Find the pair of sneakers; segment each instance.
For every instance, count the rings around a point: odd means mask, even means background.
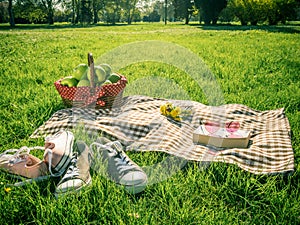
[[[116,141],[113,142],[103,137],[97,139],[97,141],[92,143],[89,148],[85,143],[81,141],[77,142],[79,157],[75,156],[72,160],[69,168],[66,173],[56,187],[55,195],[59,196],[70,191],[76,191],[91,183],[91,179],[89,171],[90,167],[97,172],[104,171],[108,178],[115,182],[117,184],[124,187],[126,191],[132,194],[137,194],[144,190],[147,184],[147,176],[143,170],[126,155],[120,142]]]
[[[0,154],[0,168],[16,176],[30,179],[15,184],[15,186],[19,186],[29,182],[47,179],[50,177],[56,177],[63,176],[56,187],[55,194],[57,197],[73,191],[77,191],[91,184],[90,167],[91,159],[90,154],[94,155],[92,161],[94,168],[100,165],[107,165],[107,172],[112,180],[125,187],[128,192],[136,194],[140,192],[145,188],[147,181],[147,176],[124,152],[119,142],[110,142],[108,139],[100,138],[89,147],[83,141],[77,141],[77,147],[78,151],[73,152],[74,137],[72,133],[68,131],[60,131],[54,135],[46,137],[45,142],[45,147],[32,147],[34,148],[23,147],[20,149],[12,149]],[[37,149],[44,150],[44,156],[42,160],[30,154],[30,151]]]
[[[63,194],[71,190],[79,190],[83,187],[90,184],[91,180],[89,172],[88,157],[88,149],[85,149],[85,143],[77,142],[78,152],[73,152],[74,139],[74,135],[68,131],[61,130],[52,136],[45,137],[45,147],[34,147],[30,148],[25,146],[19,149],[10,149],[0,154],[0,168],[15,177],[22,179],[22,181],[14,184],[14,186],[22,186],[28,183],[40,181],[54,177],[63,177],[58,184],[55,193],[56,196]],[[30,153],[31,150],[44,150],[43,161]]]
[[[26,178],[30,181],[37,180],[42,180],[51,177],[58,177],[62,175],[66,170],[70,162],[72,157],[73,149],[74,137],[72,133],[67,131],[59,131],[55,135],[46,137],[44,147],[34,147],[30,148],[25,146],[19,149],[13,149],[7,150],[0,154],[0,169],[4,170],[9,173],[19,178]],[[29,153],[33,150],[44,150],[43,161]]]

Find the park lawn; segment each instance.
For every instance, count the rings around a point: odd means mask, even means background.
[[[22,187],[7,189],[4,185],[14,181],[4,173],[0,173],[0,224],[7,224],[130,224],[300,224],[299,166],[300,146],[300,38],[298,26],[247,27],[229,26],[204,27],[196,24],[188,26],[180,24],[141,23],[130,25],[109,26],[103,25],[82,27],[78,26],[21,26],[12,30],[2,24],[0,28],[0,85],[1,89],[0,108],[0,136],[1,140],[0,151],[23,146],[43,145],[43,139],[29,139],[33,131],[45,121],[56,111],[64,107],[52,83],[62,77],[68,76],[79,63],[86,63],[87,53],[92,52],[95,58],[126,44],[154,40],[179,45],[201,58],[214,75],[217,82],[220,86],[224,103],[233,103],[244,104],[254,109],[265,110],[284,108],[292,129],[292,143],[295,154],[295,172],[289,176],[262,176],[250,174],[233,165],[214,163],[205,170],[200,170],[197,163],[190,162],[181,170],[161,182],[147,186],[144,192],[136,196],[130,195],[107,179],[94,173],[92,186],[77,195],[72,195],[56,200],[52,193],[54,188],[52,181]],[[211,103],[198,85],[188,74],[172,65],[160,62],[136,62],[120,69],[121,73],[127,76],[129,83],[137,83],[147,77],[175,82],[188,95],[189,99],[207,104]],[[128,153],[137,164],[152,165],[167,157],[164,153],[146,152],[148,153]],[[147,94],[160,95],[147,85],[140,85],[144,88],[129,89],[125,94]]]

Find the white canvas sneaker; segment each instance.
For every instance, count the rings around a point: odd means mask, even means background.
[[[89,162],[90,162],[89,151],[88,147],[84,142],[80,141],[77,142],[78,152],[74,152],[71,162],[66,172],[62,178],[59,182],[54,193],[56,197],[58,197],[68,193],[81,190],[83,187],[91,185],[92,181],[89,170],[90,169]]]
[[[144,190],[147,184],[147,176],[145,172],[135,163],[127,156],[123,150],[121,143],[118,141],[111,142],[111,141],[107,139],[102,137],[97,139],[97,141],[91,144],[90,149],[92,152],[92,163],[93,169],[98,169],[104,166],[105,171],[110,179],[120,185],[124,186],[125,190],[132,194],[136,194]]]

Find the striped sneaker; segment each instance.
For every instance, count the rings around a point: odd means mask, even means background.
[[[68,167],[72,157],[73,151],[74,136],[71,132],[62,130],[53,135],[54,136],[49,136],[45,138],[45,144],[44,161],[47,163],[49,171],[51,175],[51,176],[56,177],[60,176],[65,172]]]
[[[98,141],[91,144],[90,149],[92,152],[93,164],[92,162],[93,169],[98,170],[104,166],[104,169],[109,178],[118,184],[124,186],[129,193],[136,194],[143,191],[147,184],[147,176],[145,172],[135,163],[127,156],[123,150],[122,146],[118,140],[113,142],[103,137],[96,140]]]
[[[78,151],[74,152],[71,162],[66,172],[62,178],[59,182],[54,193],[56,197],[58,197],[68,193],[75,192],[80,190],[84,187],[91,185],[92,181],[89,170],[90,168],[90,157],[89,150],[87,146],[84,142],[80,141],[77,142]]]

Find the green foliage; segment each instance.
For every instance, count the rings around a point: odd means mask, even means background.
[[[296,11],[295,12],[296,0],[262,0],[264,1],[256,0],[229,0],[228,5],[228,10],[232,12],[240,21],[242,25],[247,25],[250,21],[251,25],[256,25],[259,23],[267,22],[271,25],[274,25],[280,22],[286,23],[284,22],[289,18],[294,18]]]
[[[7,2],[4,2],[0,1],[0,23],[7,23],[9,20],[8,10],[8,6]]]
[[[174,17],[179,20],[181,19],[185,19],[185,24],[188,24],[189,22],[189,18],[192,14],[194,10],[192,1],[188,0],[172,0],[172,4],[174,7],[175,13]]]
[[[195,4],[200,11],[200,15],[203,19],[205,24],[207,25],[212,24],[210,23],[216,24],[219,17],[221,11],[225,8],[227,4],[227,0],[195,0]]]
[[[32,132],[58,110],[64,108],[60,97],[54,87],[53,82],[62,77],[68,76],[79,63],[86,63],[86,53],[91,51],[96,59],[111,50],[128,43],[147,40],[159,40],[183,46],[199,56],[212,71],[221,87],[226,103],[244,104],[256,110],[268,110],[284,107],[291,126],[293,135],[291,141],[295,155],[295,173],[288,176],[276,175],[256,175],[246,172],[234,165],[213,162],[206,170],[201,170],[196,162],[190,162],[181,170],[161,182],[147,186],[144,192],[137,196],[132,196],[109,180],[94,172],[92,186],[78,194],[72,194],[58,200],[54,196],[55,180],[21,187],[13,187],[9,191],[4,185],[17,181],[4,173],[0,172],[0,224],[150,224],[230,224],[234,225],[247,224],[279,224],[290,225],[299,224],[300,192],[300,165],[300,115],[299,111],[300,81],[299,71],[300,57],[299,26],[254,27],[250,29],[238,26],[185,26],[177,23],[166,26],[160,23],[147,24],[140,23],[132,26],[107,26],[79,27],[54,24],[56,26],[40,25],[17,26],[13,31],[6,25],[0,25],[0,61],[1,87],[0,110],[0,152],[23,146],[43,146],[44,139],[29,139]],[[131,94],[151,93],[146,78],[150,76],[171,81],[185,90],[191,100],[197,101],[207,104],[207,99],[195,81],[188,74],[173,66],[155,62],[139,62],[125,67],[119,71],[129,79],[128,86],[139,82],[143,84],[144,89],[134,89]],[[159,163],[170,155],[157,152],[128,152],[129,156],[139,165],[145,166]]]

